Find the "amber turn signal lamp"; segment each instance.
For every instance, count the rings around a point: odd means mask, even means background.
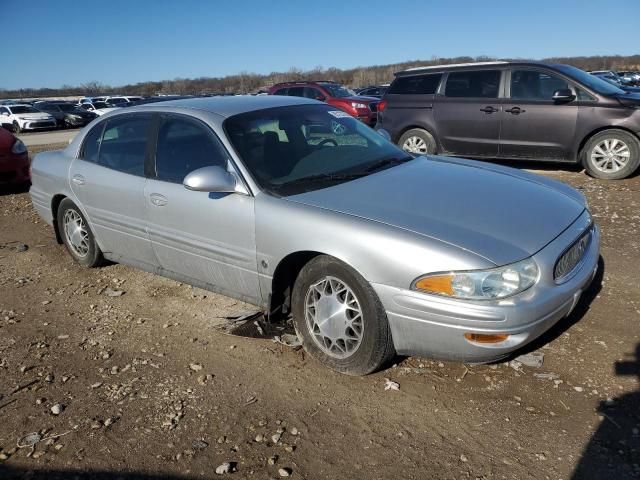
[[[502,342],[508,339],[510,335],[501,333],[497,334],[491,334],[469,333],[465,333],[464,335],[467,340],[474,343],[489,344]]]
[[[433,276],[422,278],[415,283],[415,288],[431,293],[443,294],[451,296],[454,294],[452,286],[453,275],[439,275],[437,276]]]

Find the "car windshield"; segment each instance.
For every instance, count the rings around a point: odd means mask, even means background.
[[[566,65],[560,65],[555,67],[561,72],[588,87],[601,95],[613,95],[626,94],[623,90],[603,80],[603,79],[572,66]]]
[[[338,84],[320,83],[323,88],[329,92],[332,97],[342,98],[356,95],[355,92],[343,86]]]
[[[40,113],[38,110],[33,107],[29,106],[11,106],[10,109],[11,110],[13,114],[34,113]]]
[[[279,196],[287,196],[327,187],[359,178],[413,159],[413,158],[368,127],[342,111],[323,105],[297,105],[260,110],[232,116],[225,121],[224,127],[228,137],[254,179],[263,190]]]
[[[76,105],[70,104],[58,104],[57,106],[64,112],[72,113],[82,111]]]

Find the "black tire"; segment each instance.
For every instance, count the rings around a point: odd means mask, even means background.
[[[295,282],[292,298],[292,310],[295,328],[305,350],[322,364],[341,373],[352,375],[364,375],[374,372],[390,361],[395,355],[392,338],[385,310],[370,284],[352,268],[333,257],[322,255],[313,259],[303,267]],[[347,358],[336,358],[322,350],[312,334],[305,315],[305,301],[312,286],[323,280],[327,276],[333,277],[344,283],[354,293],[361,308],[363,327],[361,341],[358,347]]]
[[[581,153],[581,161],[588,174],[593,177],[601,179],[612,180],[622,179],[631,175],[637,170],[640,163],[640,141],[632,134],[623,130],[614,129],[610,129],[599,132],[590,138],[585,145]],[[604,171],[596,165],[595,161],[592,155],[597,147],[607,140],[623,142],[627,146],[629,153],[628,159],[622,168],[616,171]]]
[[[13,124],[13,133],[17,133],[17,134],[21,133],[22,130],[18,122],[16,121],[14,121]]]
[[[410,129],[403,134],[398,141],[398,146],[409,153],[415,153],[423,155],[426,154],[433,154],[437,153],[437,142],[431,133],[425,130],[416,128],[417,129]],[[416,151],[408,149],[406,143],[413,138],[421,139],[425,146],[426,151]]]
[[[72,258],[79,264],[90,268],[99,266],[104,262],[104,258],[86,219],[80,209],[70,199],[66,198],[59,205],[57,213],[57,223],[60,235],[67,250]],[[85,255],[79,255],[71,244],[66,231],[64,220],[68,211],[73,211],[80,217],[86,229],[88,250]]]

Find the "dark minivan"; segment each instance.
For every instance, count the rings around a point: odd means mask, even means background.
[[[592,176],[605,179],[622,179],[632,174],[640,163],[640,95],[627,93],[613,85],[572,66],[529,62],[487,62],[483,63],[434,66],[406,70],[398,73],[378,108],[377,130],[385,130],[396,143],[408,152],[420,154],[440,154],[475,157],[580,162]]]

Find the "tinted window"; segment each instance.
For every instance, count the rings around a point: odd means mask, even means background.
[[[324,98],[324,95],[318,90],[314,88],[310,87],[305,87],[304,90],[304,95],[306,98],[315,99],[320,100],[318,99]]]
[[[207,166],[219,166],[226,169],[228,157],[223,147],[214,135],[204,126],[194,121],[179,117],[169,117],[161,125],[158,136],[156,158],[156,172],[158,179],[171,182],[182,183],[187,174],[197,169]]]
[[[540,71],[526,70],[513,70],[511,76],[511,98],[525,100],[551,100],[555,91],[562,89],[568,89],[569,85],[566,81],[558,77]]]
[[[98,163],[103,166],[134,175],[144,176],[145,151],[150,124],[150,115],[125,115],[108,120],[104,132],[99,152]]]
[[[448,97],[486,98],[497,98],[498,94],[500,78],[500,71],[496,70],[490,70],[486,71],[455,72],[449,73],[446,85],[445,94]]]
[[[442,74],[434,74],[430,75],[421,75],[402,77],[398,77],[391,86],[388,91],[389,94],[435,94],[442,78]]]
[[[282,88],[280,89],[275,91],[274,95],[281,95],[286,96],[288,93],[288,88]]]
[[[578,88],[576,88],[577,98],[578,100],[589,101],[594,101],[597,99],[592,96],[582,89]]]
[[[304,95],[304,90],[306,90],[302,87],[290,87],[288,91],[288,95],[291,96],[303,97]]]
[[[33,107],[29,106],[12,106],[10,107],[11,111],[15,114],[32,113],[39,113],[39,111]]]
[[[104,123],[101,124],[92,129],[89,133],[85,138],[82,150],[82,154],[79,156],[83,159],[90,162],[97,163],[100,144],[102,134],[104,127]]]

